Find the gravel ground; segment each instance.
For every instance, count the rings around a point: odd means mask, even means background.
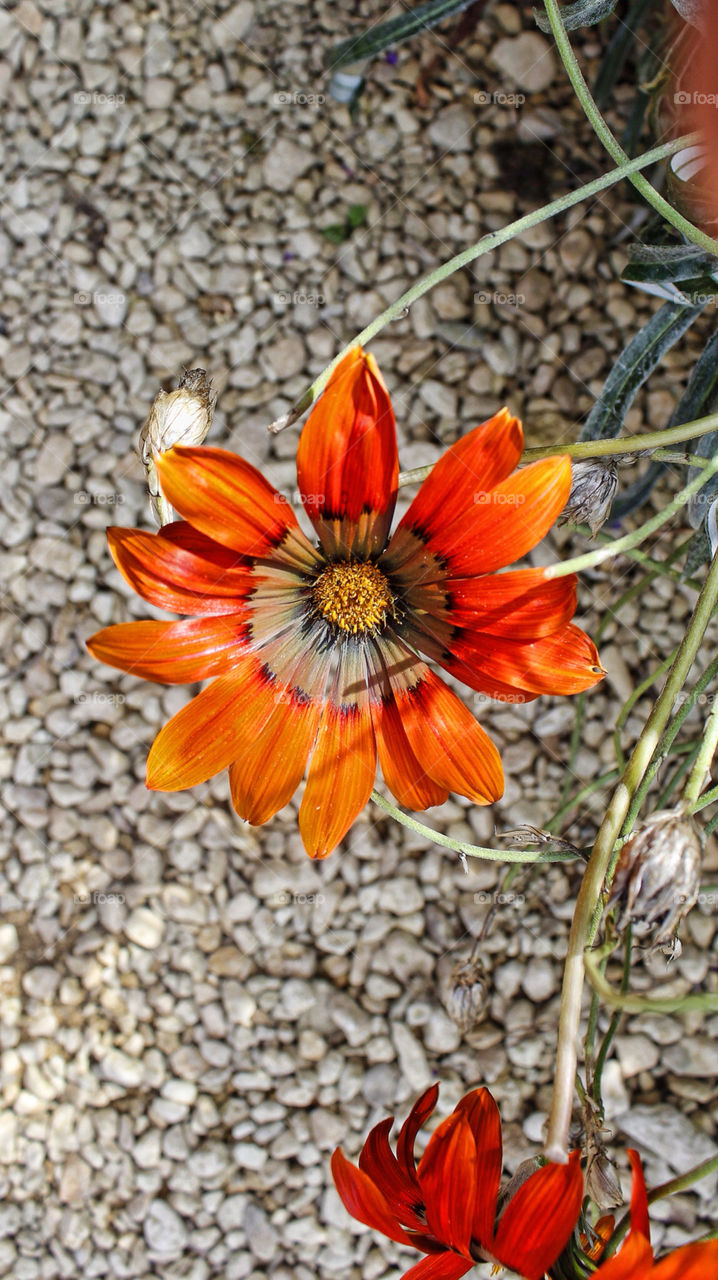
[[[4,1038],[0,1158],[0,1273],[24,1279],[77,1276],[260,1279],[393,1276],[407,1255],[348,1218],[331,1186],[327,1161],[336,1143],[354,1155],[370,1124],[391,1110],[403,1115],[417,1092],[438,1077],[441,1115],[474,1083],[489,1083],[503,1111],[508,1171],[539,1148],[550,1097],[559,982],[578,873],[558,867],[515,881],[481,951],[491,978],[484,1021],[464,1036],[444,1008],[450,971],[479,933],[498,875],[488,863],[468,867],[369,806],[338,853],[319,866],[304,856],[293,803],[261,831],[243,826],[230,811],[226,776],[184,795],[149,794],[143,783],[148,744],[189,691],[148,686],[91,662],[83,642],[100,625],[152,614],[112,569],[103,530],[111,523],[150,525],[135,437],[160,384],[172,387],[183,367],[206,366],[220,395],[211,442],[234,447],[291,494],[297,430],[272,438],[265,430],[350,336],[421,274],[491,229],[605,168],[544,41],[512,5],[496,5],[457,51],[435,35],[401,48],[397,64],[374,63],[356,119],[327,96],[323,51],[384,7],[373,0],[359,17],[327,4],[95,4],[23,1],[0,9],[0,84],[5,105],[0,351],[3,545],[2,836],[0,968]],[[372,346],[395,399],[403,467],[423,464],[505,401],[525,419],[528,443],[572,439],[623,342],[658,304],[617,281],[634,206],[614,192],[511,243],[415,305]],[[611,1149],[640,1146],[650,1181],[661,1181],[717,1151],[716,1018],[641,1016],[622,1025],[605,1078]],[[480,842],[524,822],[545,823],[559,803],[574,707],[556,699],[508,709],[474,698],[503,753],[507,794],[491,812],[454,799],[426,820],[452,836]],[[576,787],[614,763],[609,727],[631,687],[681,638],[694,593],[657,582],[611,624],[602,652],[609,679],[589,698]],[[681,993],[707,978],[714,924],[708,899],[685,922],[683,956],[668,969],[660,954],[636,966],[636,990],[658,981]],[[694,337],[672,352],[628,415],[628,429],[664,426],[699,348]],[[709,1226],[715,1180],[654,1209],[656,1243],[679,1244]],[[636,570],[622,561],[586,577],[581,592],[582,620],[591,628]],[[579,808],[569,836],[589,843],[604,803],[601,792]],[[368,222],[339,246],[321,232],[364,204]],[[582,541],[564,530],[534,554],[537,564]],[[626,743],[641,729],[643,700],[626,723]],[[599,52],[593,37],[582,44],[587,62]]]

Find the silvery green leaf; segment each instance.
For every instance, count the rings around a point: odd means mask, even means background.
[[[392,46],[436,25],[446,18],[469,8],[475,0],[426,0],[426,2],[395,18],[342,41],[331,50],[326,59],[326,65],[330,70],[364,61]]]
[[[668,301],[630,341],[618,357],[590,414],[579,437],[582,442],[616,437],[620,433],[627,412],[641,386],[666,353],[682,336],[701,312],[705,305],[684,305]]]

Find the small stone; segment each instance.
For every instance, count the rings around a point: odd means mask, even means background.
[[[444,152],[466,152],[472,149],[472,132],[476,122],[473,114],[464,106],[457,104],[442,108],[429,126],[428,134],[431,141]]]
[[[214,42],[219,49],[229,52],[236,41],[242,40],[248,32],[254,20],[254,6],[251,0],[239,0],[231,8],[224,13],[212,24],[211,31]]]
[[[516,86],[532,93],[547,89],[554,79],[556,68],[555,58],[549,43],[543,36],[535,32],[525,32],[515,37],[502,38],[494,47],[492,53],[493,62],[512,87]]]
[[[250,1202],[247,1207],[244,1219],[244,1228],[251,1252],[260,1262],[268,1262],[275,1256],[279,1238],[277,1232],[268,1219],[265,1213],[256,1205]]]
[[[152,950],[159,946],[163,938],[165,926],[162,918],[147,907],[138,907],[130,915],[124,925],[124,932],[130,941],[148,950]]]
[[[423,908],[424,902],[423,895],[419,886],[416,882],[408,877],[399,877],[385,881],[380,890],[380,904],[382,909],[394,915],[402,916],[411,914]]]
[[[62,1169],[58,1190],[58,1198],[62,1203],[71,1204],[79,1204],[85,1199],[91,1187],[92,1173],[89,1165],[78,1156],[70,1156]]]
[[[432,1082],[432,1076],[425,1053],[421,1045],[410,1029],[402,1023],[398,1022],[391,1027],[392,1036],[397,1053],[400,1072],[411,1089],[418,1092],[426,1088]]]
[[[635,1032],[631,1034],[617,1036],[615,1041],[616,1051],[624,1079],[628,1079],[638,1074],[642,1071],[652,1071],[659,1061],[660,1053],[658,1046],[646,1036]]]
[[[4,964],[18,951],[19,941],[16,926],[11,923],[0,924],[0,963]]]
[[[273,191],[281,193],[289,191],[296,183],[316,162],[317,157],[310,151],[285,138],[280,138],[269,150],[263,161],[263,175],[266,183]]]
[[[136,1088],[141,1084],[144,1073],[142,1062],[132,1058],[117,1048],[113,1048],[101,1057],[99,1064],[100,1071],[104,1079],[128,1088]]]
[[[110,285],[105,285],[94,292],[93,298],[93,306],[98,317],[107,328],[117,328],[122,325],[127,313],[128,302],[127,295],[114,286]]]
[[[54,998],[60,978],[59,973],[49,966],[39,966],[27,971],[22,980],[22,986],[27,995],[35,999],[48,1002]]]
[[[168,1261],[178,1257],[182,1254],[188,1240],[188,1232],[183,1220],[165,1200],[151,1200],[146,1212],[143,1229],[145,1241],[152,1257],[159,1260]]]

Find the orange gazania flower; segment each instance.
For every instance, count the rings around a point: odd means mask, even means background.
[[[355,1168],[337,1148],[332,1158],[332,1173],[339,1194],[350,1215],[394,1240],[420,1250],[428,1256],[405,1273],[405,1280],[455,1280],[483,1260],[511,1268],[529,1280],[540,1280],[566,1246],[582,1209],[583,1181],[578,1152],[572,1153],[567,1164],[550,1164],[536,1170],[518,1187],[497,1219],[502,1162],[502,1143],[499,1111],[491,1094],[483,1087],[470,1092],[435,1130],[417,1167],[413,1151],[416,1135],[435,1107],[439,1088],[435,1084],[418,1099],[399,1133],[395,1155],[387,1142],[393,1116],[372,1128]]]
[[[628,1153],[633,1171],[633,1183],[631,1201],[631,1227],[624,1243],[617,1254],[600,1265],[596,1273],[600,1280],[714,1280],[718,1275],[718,1240],[693,1243],[680,1247],[659,1261],[655,1260],[650,1240],[647,1193],[640,1157],[636,1151],[630,1149]]]
[[[520,423],[504,410],[460,440],[442,456],[388,542],[399,481],[394,415],[386,388],[372,356],[355,347],[340,363],[302,431],[297,458],[299,490],[320,542],[315,547],[303,533],[290,505],[247,461],[217,448],[174,448],[154,458],[165,496],[182,518],[154,533],[112,528],[108,535],[115,562],[131,586],[154,606],[194,616],[179,622],[134,622],[106,628],[88,642],[95,657],[143,678],[170,684],[215,679],[162,729],[149,752],[146,785],[157,790],[187,789],[229,767],[232,802],[242,818],[260,825],[289,802],[310,762],[298,825],[312,857],[324,857],[338,844],[371,795],[378,758],[387,785],[403,806],[419,810],[445,802],[450,790],[485,805],[502,795],[503,777],[498,751],[461,701],[418,655],[427,655],[474,689],[495,698],[527,702],[542,693],[576,694],[603,676],[593,642],[569,621],[575,610],[575,578],[546,581],[540,568],[495,574],[495,570],[526,554],[547,532],[568,498],[572,473],[566,456],[537,462],[512,475],[524,445]]]

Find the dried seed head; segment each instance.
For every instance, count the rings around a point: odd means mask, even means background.
[[[211,425],[216,399],[204,369],[193,369],[185,372],[177,389],[170,392],[160,391],[153,404],[146,422],[140,434],[140,453],[146,471],[152,509],[158,524],[162,525],[173,518],[172,509],[160,489],[154,458],[155,454],[164,452],[175,445],[196,446],[203,442]]]
[[[486,1013],[490,996],[490,985],[489,978],[483,965],[479,960],[467,959],[456,965],[451,971],[443,984],[442,999],[448,1013],[464,1034],[468,1032],[483,1019]]]
[[[623,1204],[624,1199],[615,1164],[602,1149],[597,1149],[590,1153],[585,1175],[585,1185],[586,1193],[600,1209],[606,1209],[615,1208]]]
[[[630,920],[638,937],[645,936],[659,926],[654,940],[657,946],[668,942],[680,919],[688,913],[697,900],[699,890],[701,863],[701,844],[697,825],[691,817],[676,810],[657,811],[642,824],[622,848],[613,882],[610,901],[620,903],[621,909],[619,928],[624,928]]]
[[[596,458],[576,461],[572,463],[572,485],[568,501],[559,519],[559,523],[587,523],[594,536],[606,521],[618,486],[617,470],[619,464],[612,458]]]

